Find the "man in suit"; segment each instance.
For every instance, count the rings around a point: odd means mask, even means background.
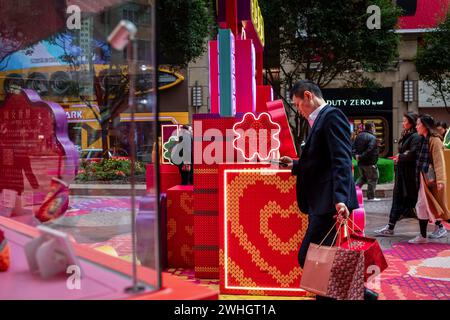
[[[351,133],[349,121],[341,110],[328,105],[323,98],[321,90],[313,81],[303,80],[296,83],[291,91],[291,99],[299,111],[308,121],[311,127],[308,137],[303,147],[300,160],[294,160],[288,157],[283,157],[279,160],[292,169],[292,174],[297,176],[297,199],[300,210],[304,213],[309,215],[309,224],[298,255],[299,265],[303,268],[310,243],[319,244],[325,238],[323,244],[331,246],[336,235],[335,222],[348,217],[350,212],[359,207],[357,199],[354,181],[352,175],[352,154]]]

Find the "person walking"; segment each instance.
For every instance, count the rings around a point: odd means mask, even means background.
[[[375,235],[380,236],[393,236],[396,223],[403,217],[416,217],[415,207],[417,202],[418,190],[418,186],[416,176],[416,164],[417,156],[421,142],[421,138],[417,132],[416,127],[416,123],[418,115],[412,112],[404,113],[403,120],[403,129],[398,146],[398,154],[396,158],[395,175],[395,180],[393,192],[393,200],[389,218],[389,223],[381,229],[375,230]]]
[[[375,135],[375,124],[372,122],[366,122],[364,128],[364,130],[357,136],[353,145],[353,154],[358,163],[360,176],[355,184],[361,188],[364,184],[368,183],[367,196],[367,201],[379,201],[380,199],[375,198],[375,193],[377,182],[378,184],[379,173],[377,165],[379,153],[376,136]]]
[[[307,252],[311,243],[319,244],[324,239],[323,245],[331,246],[336,233],[335,219],[344,219],[348,217],[350,212],[359,207],[354,183],[352,175],[351,132],[349,122],[342,111],[327,104],[323,98],[321,90],[313,81],[303,80],[296,83],[291,91],[291,99],[298,110],[309,122],[311,129],[302,150],[300,160],[294,160],[289,157],[281,157],[280,161],[292,170],[292,174],[297,176],[297,201],[301,212],[308,214],[308,227],[298,254],[299,265],[303,268],[305,263]],[[376,294],[366,289],[366,299],[375,298]],[[318,296],[317,299],[331,299]]]
[[[435,130],[435,123],[433,118],[429,115],[420,115],[416,126],[418,134],[423,137],[421,146],[417,161],[416,175],[419,185],[419,189],[418,200],[416,206],[417,215],[419,219],[420,234],[409,242],[415,244],[428,243],[427,232],[427,227],[430,220],[435,223],[435,229],[429,238],[436,239],[447,236],[447,231],[441,221],[450,219],[449,211],[447,206],[446,189],[446,177],[443,144]]]
[[[436,130],[439,135],[439,136],[441,139],[443,141],[448,130],[448,124],[444,121],[440,121],[436,123]]]

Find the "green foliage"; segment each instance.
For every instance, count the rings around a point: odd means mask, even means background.
[[[286,62],[293,64],[294,68],[288,76],[292,82],[303,77],[313,80],[323,87],[337,77],[343,77],[349,81],[356,81],[348,76],[359,74],[359,70],[383,72],[397,56],[399,35],[393,32],[401,11],[389,0],[297,0],[260,0],[264,18],[268,20],[267,24],[279,27],[278,35],[272,30],[266,30],[266,37],[269,43],[279,43],[279,47]],[[381,9],[381,29],[370,30],[366,24],[371,14],[367,14],[367,8],[371,5],[378,5]],[[278,38],[272,41],[273,36]]]
[[[450,99],[450,14],[448,14],[443,22],[441,22],[434,31],[430,32],[425,35],[423,46],[419,46],[416,58],[416,67],[421,79],[427,82],[435,91],[434,97],[442,99],[446,107]]]
[[[131,167],[131,163],[129,159],[103,159],[98,161],[92,160],[85,160],[81,162],[80,169],[76,178],[77,181],[104,181],[125,180],[130,177]],[[135,175],[145,175],[145,164],[140,162],[136,162],[135,167]]]
[[[379,170],[379,177],[378,184],[389,183],[393,182],[394,180],[394,161],[390,159],[380,158],[378,161],[377,165]],[[355,181],[359,178],[360,174],[357,162],[354,158],[352,161],[354,168],[354,177]]]
[[[158,39],[160,63],[175,66],[186,67],[189,62],[194,61],[204,53],[206,49],[208,38],[211,32],[210,28],[214,23],[214,16],[210,7],[213,2],[205,0],[165,0],[163,1],[158,1],[157,13],[159,18],[159,39]]]

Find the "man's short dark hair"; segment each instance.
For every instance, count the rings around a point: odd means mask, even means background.
[[[374,122],[366,122],[365,125],[365,131],[372,131],[375,127],[375,126]]]
[[[317,84],[310,80],[301,80],[297,82],[296,82],[292,88],[290,92],[290,99],[292,100],[294,96],[298,97],[302,99],[304,98],[304,91],[308,91],[312,92],[315,96],[319,98],[323,98],[323,96],[322,92]]]

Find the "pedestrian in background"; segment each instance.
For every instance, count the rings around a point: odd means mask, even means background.
[[[435,130],[435,120],[429,115],[420,115],[417,121],[417,133],[423,137],[421,146],[417,161],[416,175],[420,187],[419,188],[418,200],[416,206],[417,215],[419,219],[420,233],[421,234],[408,242],[415,244],[427,243],[427,228],[429,220],[435,222],[435,230],[430,236],[431,240],[443,237],[447,235],[447,231],[440,220],[449,220],[449,211],[447,206],[446,189],[446,177],[443,144]]]
[[[416,165],[417,157],[421,143],[421,138],[417,132],[416,127],[416,123],[418,115],[412,112],[409,112],[403,115],[403,129],[398,146],[398,154],[396,158],[395,175],[395,180],[393,192],[393,200],[389,218],[389,223],[381,229],[375,230],[375,234],[381,236],[393,236],[396,223],[403,217],[416,217],[415,207],[417,202],[418,192],[418,186],[416,176]]]
[[[363,130],[356,138],[353,145],[353,155],[358,163],[360,176],[355,184],[361,188],[364,184],[368,183],[367,198],[368,201],[379,201],[380,199],[375,198],[376,185],[378,184],[379,173],[377,165],[379,153],[376,136],[375,135],[375,124],[372,122],[366,122]]]
[[[436,123],[436,129],[438,134],[442,141],[443,141],[447,132],[448,128],[448,124],[444,121],[440,121]]]

